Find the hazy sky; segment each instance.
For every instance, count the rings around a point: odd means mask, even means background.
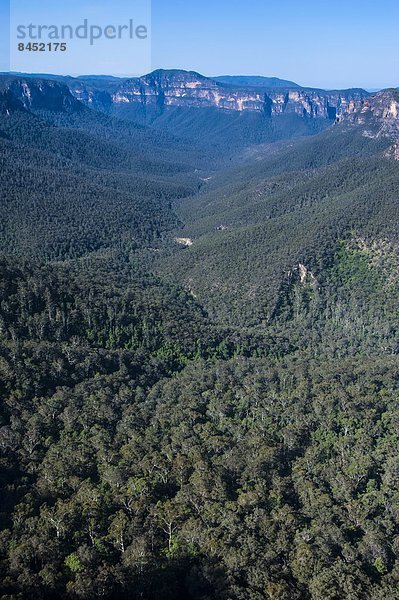
[[[275,76],[293,80],[304,85],[324,87],[354,87],[379,88],[399,85],[399,1],[382,0],[378,3],[367,0],[351,0],[328,2],[247,0],[152,0],[152,54],[150,66],[154,68],[181,68],[195,70],[207,75],[244,74]],[[28,5],[37,22],[49,23],[49,10],[52,18],[67,23],[74,11],[76,19],[90,18],[95,19],[96,13],[113,23],[123,22],[130,13],[134,16],[134,2],[127,0],[70,0],[64,9],[51,0],[13,0],[14,12]],[[90,72],[124,75],[137,74],[137,65],[133,61],[132,46],[116,49],[116,45],[108,40],[103,43],[99,42],[97,54],[91,57],[71,52],[64,59],[62,70],[71,74]],[[7,42],[4,29],[0,38],[0,70],[7,70]],[[3,28],[7,21],[5,9],[8,0],[0,0]]]

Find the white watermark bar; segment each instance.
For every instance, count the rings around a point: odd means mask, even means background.
[[[145,74],[151,70],[151,0],[123,0],[117,3],[102,0],[94,2],[84,1],[60,5],[52,0],[10,0],[10,25],[9,38],[10,70],[27,73],[46,73],[67,75],[108,74],[124,76]]]

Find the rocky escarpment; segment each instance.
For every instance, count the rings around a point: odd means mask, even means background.
[[[392,155],[399,161],[399,91],[395,89],[389,89],[382,91],[363,100],[362,105],[358,110],[350,114],[343,114],[340,120],[343,122],[350,123],[363,127],[363,135],[372,138],[377,139],[382,137],[389,138],[393,141],[393,144],[387,152],[387,155]]]
[[[8,90],[4,91],[0,91],[0,114],[9,115],[17,111],[25,111],[23,104]]]
[[[105,112],[130,107],[158,115],[170,108],[216,108],[226,113],[257,113],[271,117],[290,114],[307,118],[344,121],[364,126],[364,134],[373,137],[390,136],[397,145],[393,150],[399,157],[399,91],[387,90],[371,95],[360,89],[337,91],[328,91],[303,88],[287,89],[279,88],[262,89],[239,87],[223,84],[194,72],[158,70],[143,77],[123,80],[93,82],[66,77],[61,81],[26,77],[4,76],[0,78],[1,112],[24,109],[75,112],[83,110],[85,105]]]
[[[319,90],[295,89],[269,89],[237,88],[217,82],[193,72],[160,70],[140,78],[125,81],[111,96],[114,104],[124,104],[138,103],[144,106],[156,106],[161,109],[165,107],[176,107],[215,108],[233,111],[250,111],[261,112],[271,116],[289,113],[305,116],[335,119],[339,114],[356,111],[368,94],[362,90],[334,91],[328,92]]]
[[[62,81],[20,77],[3,79],[2,86],[7,80],[7,87],[22,103],[26,109],[69,110],[78,110],[82,108],[82,104],[104,112],[110,112],[114,109],[132,108],[159,114],[170,108],[215,108],[226,112],[257,113],[271,117],[285,114],[333,120],[344,115],[355,113],[362,106],[369,94],[363,90],[357,89],[338,91],[328,91],[303,88],[297,86],[292,88],[237,86],[219,82],[196,73],[179,70],[158,70],[139,78],[107,80],[83,80],[79,78],[61,78]]]
[[[197,73],[178,70],[158,70],[145,76],[122,81],[119,86],[114,86],[108,91],[100,90],[86,82],[76,81],[70,84],[71,91],[77,99],[94,108],[109,110],[112,106],[117,107],[129,106],[158,111],[173,107],[190,108],[215,108],[228,111],[263,113],[270,117],[284,114],[288,114],[333,120],[338,116],[356,111],[369,94],[363,90],[326,91],[308,89],[297,86],[292,89],[284,88],[245,87],[228,85],[203,76]]]
[[[0,91],[2,91],[3,101],[3,109],[6,105],[6,110],[23,108],[27,110],[46,110],[62,112],[78,112],[85,109],[84,105],[73,96],[67,86],[56,81],[24,78],[3,78],[0,82]]]

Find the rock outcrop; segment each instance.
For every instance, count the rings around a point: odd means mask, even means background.
[[[361,108],[350,114],[343,114],[340,121],[357,125],[363,127],[363,135],[372,138],[377,139],[382,137],[389,138],[394,142],[386,153],[387,156],[392,156],[399,161],[399,91],[396,89],[388,89],[377,93],[363,100]]]

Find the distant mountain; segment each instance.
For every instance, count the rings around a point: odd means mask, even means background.
[[[13,76],[27,78],[53,79],[58,80],[67,80],[71,79],[99,81],[115,81],[119,82],[129,78],[125,77],[118,77],[110,75],[82,75],[74,77],[67,75],[61,75],[41,73],[35,73],[19,72],[11,71],[9,72],[0,72],[0,76]]]
[[[103,81],[120,82],[127,78],[120,77],[117,77],[109,75],[82,75],[75,78],[81,80]]]
[[[167,131],[182,138],[207,144],[221,144],[225,149],[231,146],[237,147],[270,142],[317,133],[328,127],[340,116],[360,108],[369,94],[361,89],[330,91],[301,88],[291,81],[293,87],[263,87],[266,81],[281,82],[285,80],[262,78],[262,86],[253,87],[254,77],[245,78],[251,85],[245,86],[222,83],[193,71],[160,69],[138,78],[121,79],[104,76],[60,77],[57,82],[68,87],[72,95],[86,106],[123,120]],[[7,75],[2,80],[22,79],[17,76]],[[35,77],[34,81],[43,81],[41,77]],[[25,97],[24,106],[31,101]],[[35,91],[35,103],[39,96]]]
[[[77,78],[59,76],[58,80],[67,85],[75,97],[88,105],[108,112],[113,108],[124,107],[123,113],[127,107],[135,109],[138,115],[133,115],[133,120],[138,119],[151,122],[166,110],[172,108],[214,108],[232,112],[255,112],[269,117],[285,114],[295,114],[301,117],[320,118],[334,120],[337,116],[360,106],[369,93],[361,89],[337,90],[323,90],[304,88],[293,82],[275,78],[244,76],[226,76],[212,79],[193,71],[159,69],[142,77],[127,79],[121,79],[109,76],[91,75],[81,76]]]
[[[337,115],[346,111],[352,103],[357,107],[368,94],[363,90],[328,91],[318,90],[306,90],[294,84],[294,89],[278,90],[261,90],[250,87],[233,87],[206,77],[195,72],[178,70],[158,70],[145,76],[124,81],[112,95],[112,104],[140,104],[144,110],[155,107],[160,112],[170,107],[203,108],[216,108],[236,112],[257,112],[269,117],[290,113],[305,117],[334,119]]]
[[[8,71],[6,72],[0,72],[0,76],[5,77],[31,78],[37,78],[49,80],[51,79],[60,80],[67,79],[68,76],[57,75],[48,73],[32,73],[12,71]]]
[[[274,77],[252,76],[231,76],[227,75],[223,76],[213,77],[214,80],[220,83],[230,85],[236,87],[241,87],[274,88],[289,88],[293,89],[302,87],[294,82]]]

